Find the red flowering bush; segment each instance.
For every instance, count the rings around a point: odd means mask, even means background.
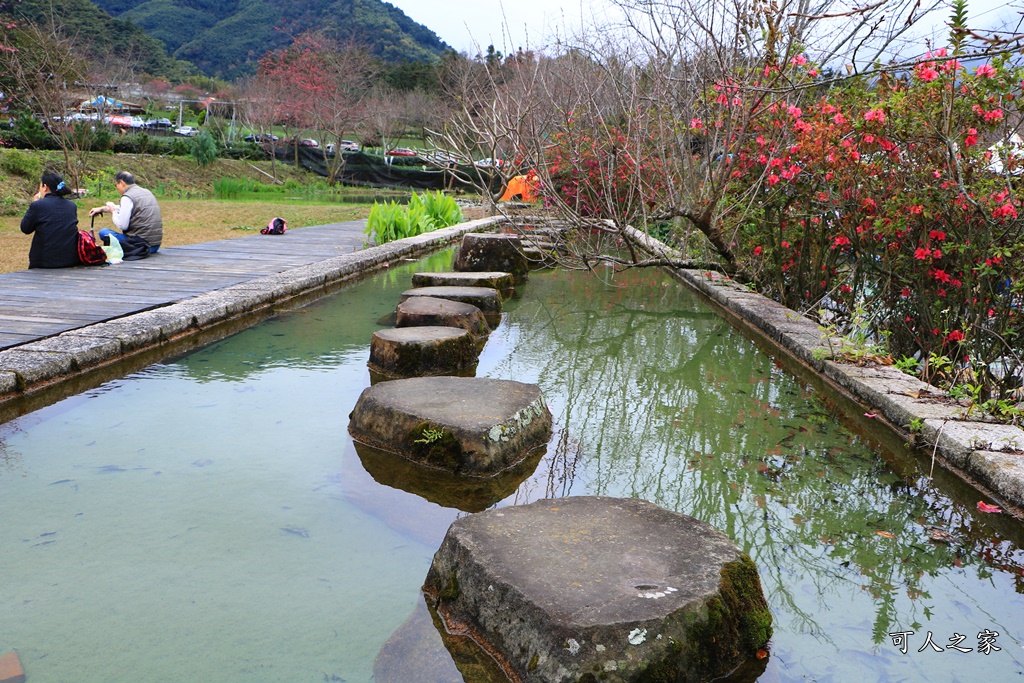
[[[1019,160],[1009,149],[1005,121],[1020,120],[1016,105],[1022,73],[998,57],[971,73],[943,49],[917,62],[908,78],[882,77],[873,83],[847,82],[798,107],[772,106],[753,124],[767,133],[753,138],[739,151],[733,191],[738,197],[758,187],[753,209],[735,227],[751,270],[762,289],[793,307],[813,312],[824,306],[841,315],[863,309],[878,340],[885,340],[893,356],[946,357],[971,372],[995,396],[1013,388],[1015,380],[990,367],[997,359],[1017,359],[1024,330],[1020,308],[1024,294],[1024,224],[1016,177]]]

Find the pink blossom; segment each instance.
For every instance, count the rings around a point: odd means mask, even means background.
[[[965,146],[968,147],[975,146],[978,140],[977,131],[975,128],[970,128],[964,142]]]
[[[802,115],[802,110],[798,107],[794,105],[790,105],[787,110],[790,115],[794,118],[800,118]]]
[[[698,118],[693,118],[690,123],[690,128],[697,130],[703,130],[703,122]]]
[[[912,205],[909,209],[910,213],[917,215],[920,215],[923,211],[924,206],[920,205]]]
[[[806,56],[801,54],[793,57],[789,62],[794,66],[801,66],[807,63],[807,59]]]
[[[763,251],[763,247],[761,246],[756,246],[753,251],[753,252],[755,256],[759,256],[761,255]]]
[[[864,120],[869,121],[876,121],[881,124],[885,124],[886,116],[884,111],[880,109],[873,109],[868,111],[864,115]]]
[[[978,78],[991,78],[995,76],[996,72],[994,68],[988,63],[982,65],[977,68],[975,73]]]
[[[819,73],[816,69],[812,68],[808,70],[808,76],[812,78],[816,78],[819,74]]]
[[[863,142],[867,144],[872,144],[875,140],[874,136],[870,134],[865,134],[863,137]]]
[[[838,125],[844,124],[847,120],[845,116],[841,113],[837,113],[833,118],[833,122]]]
[[[939,76],[938,72],[934,69],[929,66],[927,67],[923,67],[918,69],[918,76],[922,81],[929,82],[933,80]]]
[[[914,255],[915,259],[919,260],[923,260],[928,259],[931,253],[930,250],[926,248],[921,247],[916,249]]]
[[[1016,209],[1011,203],[1006,203],[992,211],[993,218],[1002,218],[1006,217],[1017,218],[1018,216]]]
[[[773,174],[768,175],[767,179],[769,186],[773,186],[780,182],[780,176]]]

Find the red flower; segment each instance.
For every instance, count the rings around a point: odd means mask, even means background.
[[[945,342],[960,342],[965,339],[965,335],[962,331],[958,330],[954,330],[945,337]]]
[[[756,246],[753,251],[753,252],[755,256],[759,256],[761,255],[763,251],[763,247],[761,246]]]

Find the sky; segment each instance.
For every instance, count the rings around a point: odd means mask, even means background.
[[[535,48],[545,45],[556,31],[563,33],[567,27],[572,29],[582,24],[581,16],[591,20],[595,13],[599,15],[608,4],[605,0],[389,0],[391,4],[403,10],[409,17],[433,30],[443,40],[457,51],[474,55],[485,50],[490,43],[504,53],[514,52],[517,47]]]
[[[484,51],[490,43],[507,55],[519,47],[536,49],[550,43],[553,35],[569,33],[583,25],[590,25],[611,15],[610,0],[416,0],[390,0],[391,4],[403,10],[408,16],[431,29],[457,51],[473,55]],[[967,6],[972,26],[989,27],[993,22],[1012,21],[1024,11],[1024,0],[970,0]],[[940,25],[950,15],[948,10],[939,10],[934,16],[934,22]],[[869,2],[860,3],[850,0],[849,5],[874,4]]]

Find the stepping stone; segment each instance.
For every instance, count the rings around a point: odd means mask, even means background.
[[[724,675],[758,654],[770,639],[772,618],[764,597],[756,566],[728,537],[708,524],[637,499],[580,497],[544,500],[524,506],[503,507],[461,518],[452,524],[430,567],[424,588],[432,596],[437,613],[449,627],[471,632],[480,645],[508,668],[509,679],[553,683],[588,681],[702,681]]]
[[[377,482],[391,488],[411,493],[437,505],[472,513],[480,512],[513,495],[520,485],[533,474],[546,452],[546,448],[537,448],[531,451],[520,462],[491,477],[465,476],[420,464],[397,454],[355,442],[354,446],[364,470]]]
[[[477,339],[490,334],[491,328],[486,318],[480,309],[470,304],[432,297],[412,297],[398,304],[395,326],[399,328],[425,326],[455,327],[466,330]]]
[[[400,300],[404,301],[412,297],[429,297],[446,299],[471,304],[477,307],[486,315],[500,314],[502,303],[501,296],[497,289],[485,287],[455,286],[430,286],[411,289],[402,293]]]
[[[479,349],[471,334],[463,328],[431,326],[417,326],[376,331],[372,337],[368,365],[371,371],[389,379],[437,375],[455,375],[474,370],[478,359]]]
[[[465,235],[455,256],[453,267],[455,271],[498,271],[511,273],[517,282],[523,281],[528,275],[529,265],[523,253],[521,241],[516,235],[494,234],[477,234],[471,233]]]
[[[460,474],[487,477],[506,470],[522,461],[533,450],[544,447],[550,438],[552,418],[538,386],[513,381],[485,378],[425,377],[390,381],[374,385],[364,390],[350,416],[349,433],[358,442],[395,453],[422,464]]]
[[[455,286],[488,287],[498,290],[504,298],[509,298],[514,290],[514,279],[510,273],[498,272],[423,272],[412,275],[412,283],[414,287],[443,286]]]

